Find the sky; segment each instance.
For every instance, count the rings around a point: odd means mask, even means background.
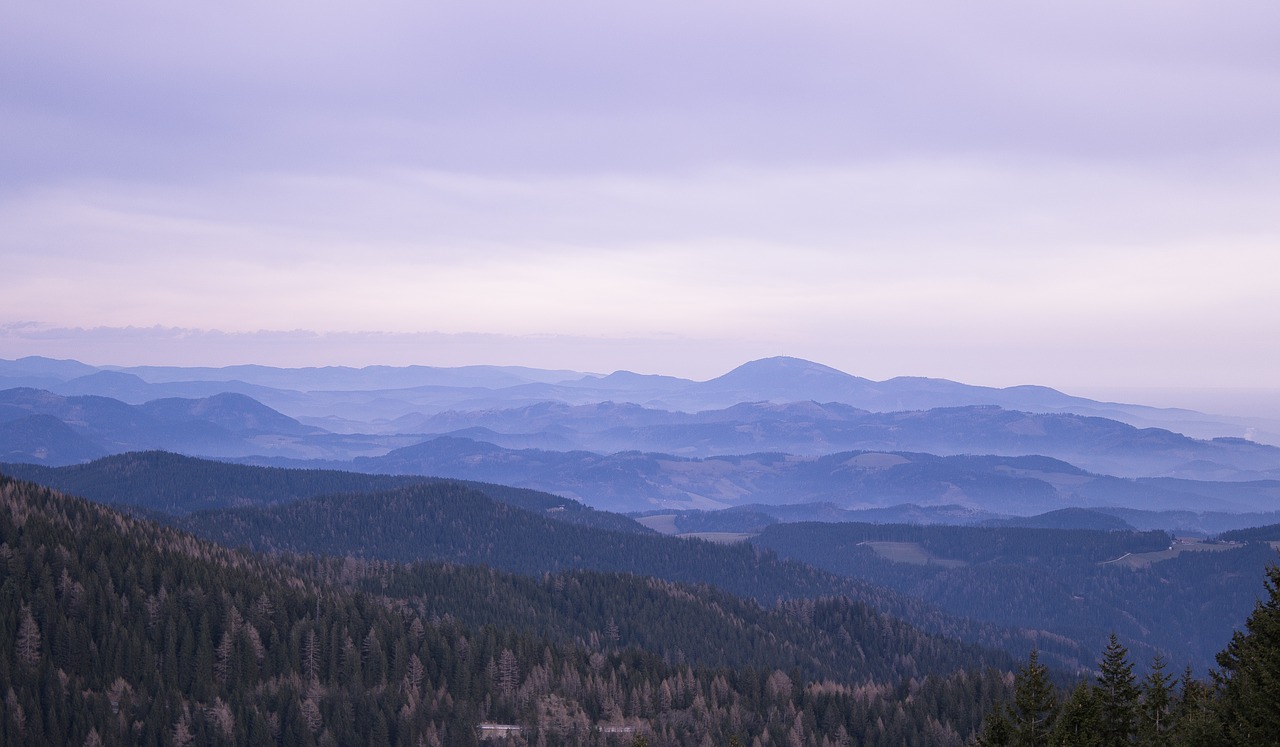
[[[707,379],[752,358],[792,354],[873,379],[915,374],[996,386],[1033,383],[1071,390],[1280,389],[1280,43],[1280,4],[1270,1],[883,2],[667,2],[278,2],[65,4],[0,1],[0,359],[39,354],[101,364],[445,365],[512,364],[602,372],[623,369]]]

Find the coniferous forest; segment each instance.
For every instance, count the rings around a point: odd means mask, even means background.
[[[839,600],[786,605],[768,611],[692,587],[620,576],[567,573],[518,583],[493,571],[328,558],[250,555],[34,485],[3,479],[0,552],[3,556],[0,682],[5,702],[0,742],[7,744],[469,744],[478,741],[480,723],[519,724],[516,744],[604,744],[645,740],[652,744],[755,743],[844,744],[960,743],[978,728],[984,713],[1009,691],[1000,656],[935,640]],[[498,610],[519,619],[521,608],[494,600],[523,586],[525,594],[560,598],[569,610],[623,597],[631,617],[573,614],[580,627],[552,635],[498,619]],[[663,656],[624,642],[636,628],[663,620],[719,653],[668,651]]]
[[[517,745],[1271,744],[1280,739],[1274,705],[1280,680],[1280,572],[1272,565],[1260,593],[1264,598],[1221,651],[1211,677],[1172,668],[1163,654],[1138,662],[1114,634],[1086,665],[1063,668],[1058,663],[1084,657],[1079,644],[1059,643],[1055,657],[1042,657],[1046,636],[964,622],[872,584],[823,573],[748,545],[727,546],[648,535],[620,519],[582,514],[568,519],[538,495],[444,482],[349,484],[339,475],[232,468],[251,496],[255,479],[266,482],[263,506],[176,514],[139,514],[70,496],[36,484],[0,477],[0,744],[469,744],[490,740]],[[143,455],[133,472],[152,476],[116,488],[144,495],[195,489],[206,463],[186,474],[161,455]],[[1159,537],[1081,534],[1075,544],[1080,554],[1107,557],[1125,542],[1161,544]],[[1031,553],[1041,535],[1005,530],[1004,546]],[[930,541],[939,554],[960,554],[945,542],[982,542],[973,532],[938,536]],[[171,478],[160,485],[152,473],[137,466],[163,464]],[[379,491],[307,497],[332,484],[339,489]]]

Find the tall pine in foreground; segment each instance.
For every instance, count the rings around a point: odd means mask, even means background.
[[[1150,671],[1142,681],[1142,696],[1138,711],[1138,743],[1146,747],[1163,747],[1168,744],[1173,725],[1172,714],[1174,703],[1174,694],[1172,690],[1173,678],[1165,672],[1167,661],[1158,653],[1153,660]]]
[[[1026,666],[1020,670],[1015,680],[1014,702],[1013,745],[1028,747],[1045,743],[1052,728],[1058,709],[1056,690],[1049,679],[1047,667],[1039,663],[1037,650],[1032,648]]]
[[[1245,630],[1236,632],[1225,650],[1217,656],[1222,670],[1217,677],[1222,688],[1221,709],[1222,727],[1229,741],[1234,744],[1267,745],[1280,744],[1280,566],[1268,566],[1265,584],[1267,599],[1259,601],[1245,624]]]
[[[1128,659],[1128,653],[1113,631],[1101,662],[1097,678],[1098,722],[1101,747],[1118,747],[1129,744],[1134,735],[1138,694],[1132,663]]]

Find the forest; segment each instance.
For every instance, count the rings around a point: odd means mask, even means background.
[[[930,637],[841,600],[781,606],[770,612],[748,604],[739,612],[704,589],[616,576],[549,575],[536,583],[538,595],[569,595],[561,604],[579,624],[578,635],[537,633],[517,620],[465,623],[460,617],[484,618],[479,607],[521,618],[520,607],[487,596],[502,584],[478,584],[465,575],[450,586],[434,577],[459,572],[454,568],[330,558],[245,554],[104,507],[7,478],[0,481],[0,598],[0,689],[6,694],[0,742],[7,744],[474,744],[481,722],[520,724],[516,744],[607,744],[640,736],[652,744],[773,744],[959,744],[978,729],[983,713],[1009,690],[1001,656]],[[657,655],[625,642],[658,618],[688,630],[690,640],[714,641],[729,626],[758,650],[720,647],[738,658],[731,666],[700,663],[702,650]],[[606,598],[625,606],[602,620],[576,610]],[[812,634],[807,653],[783,642],[808,625],[829,635]],[[654,604],[648,616],[628,614]],[[683,614],[691,606],[714,614]],[[702,627],[718,617],[720,629]],[[829,666],[831,678],[813,676]]]
[[[1091,647],[1096,625],[1073,639],[1015,619],[1055,614],[1056,596],[1034,590],[1054,578],[1076,592],[1113,573],[1116,596],[1138,595],[1161,571],[1098,566],[1119,555],[1164,550],[1171,540],[1164,532],[841,525],[773,525],[752,544],[723,545],[656,535],[626,518],[577,507],[563,498],[498,486],[221,465],[151,452],[112,459],[113,479],[91,480],[85,466],[44,474],[58,480],[80,479],[118,505],[92,502],[23,480],[0,478],[0,679],[2,744],[353,744],[456,745],[488,740],[515,745],[675,745],[1252,744],[1267,727],[1255,693],[1276,693],[1277,570],[1229,586],[1250,599],[1272,595],[1224,626],[1211,675],[1148,645],[1112,631]],[[1252,541],[1233,551],[1186,554],[1157,564],[1218,562],[1217,573],[1235,573],[1242,551],[1263,567],[1276,556],[1266,543]],[[886,561],[865,542],[913,543],[940,563],[920,565]],[[784,557],[807,543],[831,555],[806,559],[825,570]],[[217,509],[197,508],[218,484]],[[1004,610],[981,621],[983,605]]]

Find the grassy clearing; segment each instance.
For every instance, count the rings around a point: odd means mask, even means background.
[[[676,514],[663,514],[643,517],[635,519],[637,522],[646,527],[662,534],[673,535],[679,533],[675,524]]]
[[[1153,564],[1174,558],[1185,552],[1218,552],[1232,550],[1242,547],[1243,543],[1231,542],[1215,542],[1211,543],[1180,539],[1168,550],[1143,553],[1130,553],[1110,561],[1105,561],[1102,565],[1113,564],[1133,568],[1147,567]]]
[[[677,535],[683,538],[696,538],[722,544],[731,544],[744,541],[754,536],[756,533],[720,532],[693,532]]]
[[[967,565],[966,561],[940,558],[933,555],[923,548],[919,543],[912,542],[866,541],[858,544],[870,547],[876,554],[890,561],[919,565],[932,565],[946,567],[961,567]]]

